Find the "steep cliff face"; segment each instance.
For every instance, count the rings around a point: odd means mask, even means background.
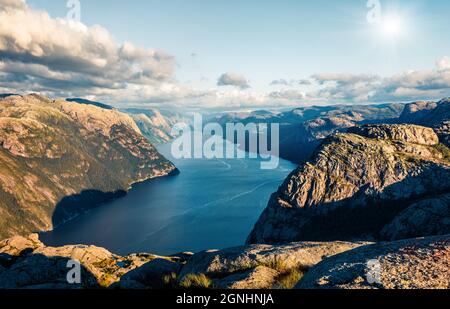
[[[163,116],[159,112],[155,110],[153,116],[148,116],[145,114],[135,114],[131,115],[134,120],[140,129],[143,135],[148,138],[151,143],[164,143],[169,141],[173,138],[171,135],[171,126]]]
[[[10,96],[0,101],[0,237],[51,229],[54,224],[67,219],[84,210],[90,198],[96,199],[106,192],[112,193],[127,190],[133,183],[168,174],[176,170],[173,165],[159,154],[156,150],[142,135],[132,118],[115,110],[108,110],[89,105],[84,105],[63,101],[54,101],[34,95],[28,96]],[[72,195],[72,201],[79,201],[78,206],[73,203],[67,209],[64,205]],[[80,193],[90,189],[90,196],[86,201]]]
[[[127,108],[122,111],[130,115],[134,120],[143,134],[151,143],[155,144],[166,143],[177,136],[172,136],[172,129],[176,124],[183,123],[190,124],[192,121],[192,117],[187,114],[170,110],[151,108]]]
[[[272,195],[268,206],[256,224],[248,239],[248,243],[272,243],[305,240],[339,240],[380,238],[380,231],[402,211],[419,200],[450,192],[450,150],[438,142],[438,137],[432,129],[413,125],[371,125],[349,129],[349,133],[333,135],[327,138],[315,152],[310,161],[302,165],[290,175],[276,193]]]
[[[400,122],[416,124],[431,127],[436,131],[442,143],[443,143],[450,147],[450,98],[440,100],[439,102],[417,102],[409,104],[406,106],[400,118]]]

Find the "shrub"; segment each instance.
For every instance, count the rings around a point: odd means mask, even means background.
[[[171,289],[176,288],[177,286],[177,274],[175,273],[169,273],[171,274],[164,275],[162,279],[164,288]]]
[[[280,288],[285,289],[293,289],[295,286],[300,280],[304,275],[304,272],[299,269],[295,268],[285,273],[280,275],[277,280],[280,287]]]
[[[184,279],[180,282],[180,286],[183,288],[190,289],[206,289],[211,287],[212,285],[212,281],[206,275],[202,274],[188,274],[188,275],[184,277]]]

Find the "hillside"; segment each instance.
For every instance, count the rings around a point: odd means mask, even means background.
[[[285,181],[277,192],[273,194],[267,207],[256,224],[248,239],[248,243],[272,243],[305,240],[335,240],[372,239],[395,238],[396,232],[381,231],[403,211],[421,200],[435,198],[450,192],[450,150],[444,145],[439,143],[438,137],[432,129],[413,125],[368,125],[349,129],[348,133],[340,133],[328,137],[314,153],[311,160],[299,166]],[[440,230],[450,232],[449,218],[449,205],[446,203],[442,215],[448,219],[443,220]],[[416,235],[413,231],[402,232],[411,237],[426,236],[421,233]]]
[[[54,101],[35,95],[27,96],[10,96],[0,101],[0,237],[49,230],[54,226],[103,201],[123,194],[133,183],[169,174],[176,171],[175,167],[158,153],[154,147],[145,139],[131,117],[117,111],[104,109],[90,105],[80,104],[60,100]]]

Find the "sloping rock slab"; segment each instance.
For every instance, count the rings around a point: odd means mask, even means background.
[[[163,288],[164,283],[163,279],[165,275],[169,275],[173,273],[178,273],[180,267],[177,263],[164,259],[158,258],[134,270],[129,272],[123,276],[119,282],[112,287],[130,289],[155,288]]]
[[[435,237],[412,239],[365,246],[328,258],[311,269],[296,286],[296,288],[305,289],[361,289],[372,288],[395,289],[450,289],[450,235]]]
[[[189,274],[204,274],[213,277],[222,277],[225,275],[240,272],[261,266],[265,266],[276,269],[308,268],[318,263],[325,257],[331,256],[345,251],[353,249],[365,243],[333,242],[301,242],[291,244],[274,246],[270,245],[255,245],[236,247],[219,251],[205,251],[194,255],[182,269],[179,277],[182,278]]]
[[[214,287],[221,289],[269,289],[273,287],[276,282],[276,278],[279,276],[279,272],[270,268],[263,266],[259,266],[255,268],[244,272],[231,275],[223,279],[217,280],[214,281]]]
[[[418,237],[441,235],[450,234],[450,194],[446,194],[432,199],[427,199],[419,202],[412,205],[402,212],[389,224],[381,232],[383,238],[389,240],[397,240]]]

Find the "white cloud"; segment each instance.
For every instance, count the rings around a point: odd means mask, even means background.
[[[270,84],[270,86],[288,86],[292,87],[298,85],[304,86],[308,86],[312,84],[310,80],[306,79],[302,79],[298,80],[294,79],[276,79],[278,80],[273,80]]]
[[[228,72],[223,74],[218,78],[217,86],[231,86],[238,87],[242,89],[245,89],[250,88],[249,83],[245,76],[241,74],[237,73]]]
[[[50,17],[46,12],[33,10],[20,0],[0,0],[0,37],[1,79],[3,88],[8,85],[8,77],[17,80],[21,80],[24,90],[33,84],[37,84],[51,91],[60,91],[63,84],[66,91],[74,91],[82,87],[86,92],[93,91],[97,88],[126,88],[128,84],[146,85],[172,79],[175,67],[175,58],[165,52],[138,48],[129,43],[119,44],[106,29],[99,26],[87,27],[80,23],[63,19]]]
[[[273,99],[292,100],[295,101],[306,99],[307,96],[305,92],[300,91],[293,89],[286,89],[288,90],[275,91],[270,93],[269,96],[272,100]]]
[[[443,57],[442,59],[438,60],[436,65],[438,70],[441,71],[450,70],[450,57]]]
[[[0,92],[35,92],[54,97],[87,97],[113,104],[147,104],[151,103],[195,107],[240,107],[285,106],[321,102],[336,103],[409,101],[420,99],[436,99],[450,95],[450,57],[444,57],[436,62],[434,69],[404,72],[387,77],[365,74],[337,73],[325,73],[315,74],[309,79],[280,79],[271,81],[271,85],[278,86],[277,91],[258,91],[250,88],[248,79],[241,74],[228,72],[220,76],[215,87],[208,89],[196,89],[186,84],[179,83],[175,78],[176,59],[164,51],[140,48],[130,43],[118,43],[106,29],[99,26],[88,27],[81,23],[58,18],[52,18],[48,13],[30,8],[23,0],[0,0]]]
[[[437,99],[448,96],[450,92],[450,57],[445,57],[437,61],[435,69],[410,71],[400,73],[387,77],[383,77],[375,75],[354,74],[346,73],[317,74],[312,76],[320,86],[318,90],[311,94],[312,96],[325,99],[332,102],[387,102],[410,101],[428,99]]]

